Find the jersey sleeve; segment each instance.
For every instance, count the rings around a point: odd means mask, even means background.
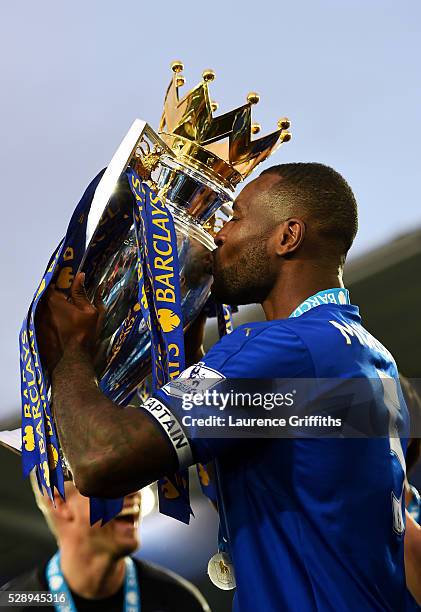
[[[217,409],[208,406],[197,406],[185,399],[224,384],[229,379],[287,379],[313,376],[313,368],[309,352],[301,339],[280,321],[255,328],[241,326],[231,334],[222,338],[205,356],[203,361],[184,370],[178,379],[167,384],[146,401],[140,408],[146,411],[157,423],[168,439],[177,456],[180,469],[198,462],[205,463],[235,449],[255,444],[255,439],[251,438],[245,439],[229,437],[225,427],[221,428],[221,435],[214,434],[210,437],[203,437],[203,431],[199,435],[192,424],[192,420],[221,415]]]

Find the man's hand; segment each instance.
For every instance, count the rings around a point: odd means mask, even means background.
[[[87,297],[84,285],[85,273],[77,273],[71,287],[71,295],[67,298],[64,294],[53,287],[48,290],[41,303],[36,322],[38,343],[42,361],[51,375],[58,362],[67,349],[78,349],[93,357],[98,334],[101,328],[105,311],[99,295],[93,303]]]

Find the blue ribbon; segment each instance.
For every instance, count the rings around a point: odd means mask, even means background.
[[[52,418],[49,393],[49,382],[43,370],[38,351],[35,322],[37,305],[53,280],[57,289],[69,294],[74,276],[79,268],[85,248],[87,219],[94,194],[104,171],[101,171],[93,180],[85,191],[72,216],[65,237],[60,244],[51,258],[22,326],[20,338],[22,420],[22,456],[23,474],[26,478],[35,466],[37,478],[41,491],[45,489],[50,499],[54,499],[54,485],[64,499],[64,476],[59,454],[59,448],[56,428]],[[123,500],[91,498],[91,519],[93,523],[100,519],[107,522],[122,510]]]
[[[116,336],[122,340],[114,344],[115,357],[134,328],[146,324],[151,334],[152,378],[154,391],[177,376],[185,369],[183,326],[176,234],[172,217],[165,205],[137,175],[130,167],[126,173],[135,201],[133,215],[137,241],[138,299]],[[23,470],[25,478],[35,466],[38,482],[54,500],[53,486],[64,498],[64,480],[55,425],[52,419],[49,398],[49,382],[46,378],[39,358],[34,320],[38,303],[54,278],[56,288],[69,293],[73,278],[81,263],[85,248],[87,218],[96,188],[102,176],[103,170],[89,185],[73,214],[65,237],[57,248],[50,261],[23,323],[20,338],[22,410],[22,450]],[[193,513],[190,506],[188,471],[184,471],[160,480],[158,488],[161,512],[187,523]],[[119,513],[123,505],[123,499],[109,499],[91,498],[91,524],[101,520],[103,524]],[[209,497],[214,498],[213,486],[204,467],[199,465],[198,470],[202,488]],[[229,312],[223,308],[220,323],[227,331],[231,326]],[[99,383],[105,389],[105,379]]]
[[[178,377],[185,367],[184,344],[181,291],[179,280],[177,237],[172,217],[165,205],[137,175],[130,167],[127,172],[128,180],[137,204],[134,213],[138,254],[137,262],[138,278],[138,301],[142,317],[151,333],[152,377],[152,391],[159,389],[170,380]],[[193,513],[190,506],[188,470],[183,470],[177,474],[160,479],[158,486],[159,507],[160,512],[188,524]]]
[[[65,237],[58,246],[51,258],[22,325],[19,339],[20,345],[21,390],[22,410],[22,458],[23,474],[26,478],[35,467],[39,486],[45,489],[50,498],[54,499],[53,487],[56,487],[60,495],[64,498],[64,478],[60,459],[57,434],[51,413],[49,393],[49,382],[43,370],[38,350],[35,322],[36,312],[39,302],[53,279],[57,289],[69,292],[72,280],[81,260],[84,249],[87,216],[95,190],[102,176],[102,171],[89,185],[73,214]]]
[[[218,326],[219,337],[221,338],[225,335],[231,334],[234,328],[233,325],[232,310],[229,305],[217,303],[216,307]]]

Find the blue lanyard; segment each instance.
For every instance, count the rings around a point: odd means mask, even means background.
[[[222,492],[221,477],[217,458],[214,462],[216,487],[219,492],[218,501],[219,522],[218,537],[218,551],[227,553],[232,558],[230,550],[230,542],[228,522],[227,518],[225,505]]]
[[[48,563],[46,572],[49,590],[55,596],[54,607],[57,612],[77,612],[74,602],[61,570],[60,559],[60,553],[57,552]],[[134,562],[130,557],[125,557],[125,564],[126,566],[124,588],[124,612],[141,612],[141,605],[140,592],[137,574]],[[65,594],[65,601],[61,602],[59,597]]]
[[[349,291],[344,288],[334,288],[323,290],[306,299],[290,314],[289,318],[295,318],[301,315],[315,307],[325,304],[334,304],[342,306],[351,304],[350,303]]]
[[[323,290],[308,298],[297,307],[288,318],[295,318],[317,306],[324,304],[349,305],[350,303],[349,291],[344,288],[334,288]],[[217,489],[219,493],[218,498],[218,506],[220,521],[218,536],[218,548],[220,552],[225,552],[230,554],[229,545],[230,542],[227,516],[222,492],[220,471],[219,469],[218,460],[215,460],[215,477]]]
[[[221,477],[218,460],[214,460],[214,469],[216,490],[219,491],[218,502],[219,521],[218,538],[218,548],[219,552],[224,552],[230,555],[229,546],[229,531],[224,500],[222,494]],[[216,308],[218,324],[218,328],[220,339],[225,335],[229,335],[233,330],[233,322],[231,309],[229,305],[217,303]]]

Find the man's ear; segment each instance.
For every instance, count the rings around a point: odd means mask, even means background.
[[[276,254],[280,256],[285,256],[297,250],[301,245],[304,239],[306,228],[304,221],[297,218],[291,218],[285,221],[284,221],[277,226],[272,236],[274,243],[274,249]]]
[[[53,504],[49,499],[49,503],[51,504],[51,513],[56,516],[60,520],[66,522],[72,521],[74,517],[74,513],[72,509],[71,504],[63,500],[58,493],[55,497],[55,508]]]

